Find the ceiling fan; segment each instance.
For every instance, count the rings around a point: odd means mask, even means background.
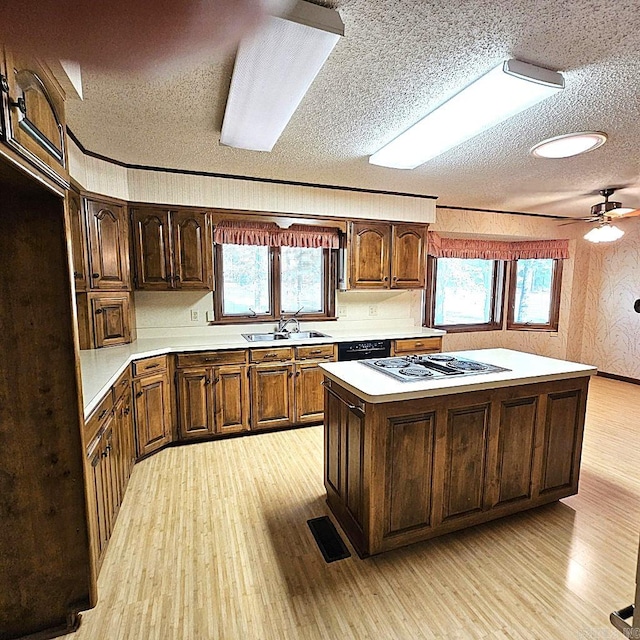
[[[595,222],[598,226],[590,230],[584,237],[586,240],[597,243],[615,241],[624,235],[624,231],[610,224],[612,220],[636,216],[640,216],[640,209],[634,209],[622,206],[620,202],[608,200],[616,190],[613,188],[607,188],[598,191],[604,197],[604,201],[596,204],[591,207],[591,212],[589,216],[574,219],[559,226],[563,226],[580,222]]]
[[[620,202],[614,201],[610,201],[609,198],[615,192],[614,188],[599,189],[599,193],[604,197],[604,201],[596,204],[591,207],[591,212],[589,216],[574,219],[564,224],[571,224],[582,221],[593,222],[609,222],[614,219],[637,216],[640,215],[640,209],[634,209],[622,206]]]

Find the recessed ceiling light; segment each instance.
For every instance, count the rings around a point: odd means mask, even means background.
[[[607,134],[600,132],[578,132],[554,137],[543,141],[534,146],[530,151],[533,156],[543,158],[564,158],[582,154],[602,146],[607,141]]]

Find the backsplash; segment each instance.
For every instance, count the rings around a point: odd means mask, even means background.
[[[213,293],[193,292],[154,292],[136,291],[134,295],[138,339],[165,336],[196,336],[255,331],[257,327],[268,327],[266,323],[255,324],[210,326],[206,320],[206,312],[213,309]],[[381,330],[420,326],[421,322],[422,291],[338,291],[336,295],[336,310],[339,317],[336,321],[302,322],[303,326],[330,334],[332,329],[368,329],[375,328]],[[192,312],[196,312],[198,319],[192,320]]]

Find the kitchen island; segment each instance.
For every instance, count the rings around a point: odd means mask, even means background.
[[[552,502],[577,492],[589,376],[596,374],[595,367],[504,349],[485,349],[450,354],[506,369],[479,375],[451,376],[414,382],[398,380],[359,361],[321,364],[325,377],[325,462],[324,477],[328,505],[362,558]]]

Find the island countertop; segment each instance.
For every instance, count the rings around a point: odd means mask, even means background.
[[[546,357],[508,349],[492,349],[470,350],[449,353],[457,356],[509,369],[508,371],[451,378],[444,378],[407,382],[396,380],[357,361],[326,363],[320,365],[326,376],[365,401],[371,403],[382,403],[440,396],[457,393],[521,385],[594,375],[598,372],[594,366]]]

